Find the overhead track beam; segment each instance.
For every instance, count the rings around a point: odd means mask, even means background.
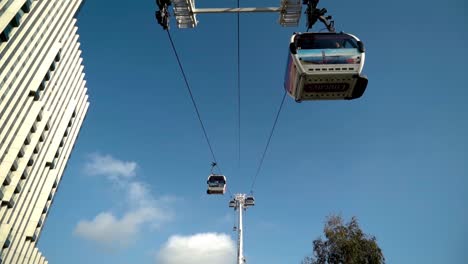
[[[172,0],[171,2],[173,6],[174,14],[179,28],[193,28],[197,26],[198,22],[196,18],[196,14],[209,13],[241,13],[276,12],[280,13],[279,24],[283,26],[297,26],[302,12],[302,4],[301,0],[280,0],[280,7],[256,7],[234,8],[195,8],[195,0]]]
[[[198,8],[193,10],[193,13],[197,14],[202,13],[242,13],[255,12],[279,12],[282,10],[278,7],[253,7],[251,8]]]

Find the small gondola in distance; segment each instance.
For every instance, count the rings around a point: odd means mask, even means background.
[[[224,175],[216,174],[211,174],[208,176],[207,183],[207,194],[219,194],[223,195],[225,193],[226,189],[226,178]]]
[[[255,200],[253,196],[247,196],[245,199],[245,206],[254,206],[255,204]]]

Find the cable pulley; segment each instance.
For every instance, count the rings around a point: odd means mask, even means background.
[[[163,27],[164,30],[168,30],[169,28],[169,16],[170,16],[168,8],[171,4],[171,1],[169,0],[156,0],[156,3],[159,9],[155,12],[155,16],[158,23],[159,24]]]
[[[324,15],[328,12],[326,8],[320,8],[322,9],[317,8],[317,6],[319,2],[319,0],[303,0],[303,4],[308,6],[307,7],[305,14],[307,15],[307,19],[306,24],[307,32],[318,20],[320,21],[325,25],[329,32],[335,32],[334,23],[333,19],[332,21],[332,16],[326,16]]]

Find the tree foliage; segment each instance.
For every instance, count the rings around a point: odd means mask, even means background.
[[[313,241],[313,245],[314,257],[306,257],[301,264],[384,264],[385,260],[382,251],[377,244],[376,237],[365,234],[361,229],[356,218],[352,217],[351,221],[345,224],[341,216],[332,215],[328,217],[324,228],[324,232],[326,239],[319,238]]]

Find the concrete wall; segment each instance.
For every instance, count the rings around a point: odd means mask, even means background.
[[[75,15],[81,4],[81,0],[1,0],[0,5],[0,198],[0,263],[48,263],[36,247],[37,242],[55,194],[89,105],[87,91],[80,54]]]

